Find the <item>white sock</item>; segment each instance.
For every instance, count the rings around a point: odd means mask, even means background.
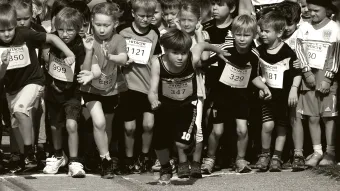
[[[323,155],[322,146],[323,145],[319,144],[317,145],[313,145],[313,149],[315,153],[316,152],[320,154],[321,155]]]
[[[100,157],[102,160],[106,158],[107,160],[111,160],[111,158],[109,152],[105,153],[107,154],[101,155],[100,156]]]

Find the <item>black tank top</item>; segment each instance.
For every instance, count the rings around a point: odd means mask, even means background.
[[[196,76],[195,71],[192,65],[191,51],[190,53],[185,68],[179,73],[173,73],[168,70],[165,66],[163,60],[163,56],[159,57],[160,69],[160,78],[158,95],[161,103],[166,105],[177,106],[190,103],[197,99],[197,87]]]

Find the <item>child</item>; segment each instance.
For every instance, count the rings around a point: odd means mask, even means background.
[[[169,150],[172,147],[175,140],[179,156],[179,163],[178,175],[180,175],[183,168],[188,169],[189,167],[185,151],[194,141],[196,125],[195,126],[196,110],[195,102],[197,98],[197,87],[195,73],[196,68],[200,67],[200,63],[201,55],[204,50],[211,50],[217,52],[222,59],[226,60],[223,56],[223,52],[218,48],[207,43],[200,43],[193,47],[191,51],[189,50],[192,45],[191,37],[186,33],[178,29],[172,29],[161,37],[161,43],[165,50],[165,54],[152,62],[152,72],[151,85],[148,97],[153,110],[156,110],[155,133],[154,139],[157,158],[160,160],[161,166],[159,182],[162,184],[169,184],[172,176],[172,171],[170,163]]]
[[[72,52],[56,35],[36,32],[25,27],[17,27],[17,16],[14,7],[6,3],[4,4],[0,4],[0,16],[1,28],[0,43],[3,48],[1,58],[3,63],[0,68],[0,79],[4,78],[4,82],[6,87],[7,98],[12,116],[12,119],[14,126],[19,126],[20,136],[16,135],[17,142],[22,138],[24,143],[24,149],[20,148],[21,156],[20,158],[21,162],[20,164],[23,170],[25,165],[24,160],[27,156],[32,155],[33,150],[32,145],[32,120],[30,117],[29,113],[37,99],[38,100],[43,91],[44,79],[43,72],[39,64],[35,49],[40,47],[45,43],[50,43],[64,52],[66,58],[64,59],[67,64],[72,64],[74,61],[74,55]],[[10,46],[14,46],[14,48],[6,49]]]
[[[265,80],[266,84],[269,88],[272,95],[272,100],[265,100],[261,103],[262,107],[262,130],[261,134],[262,148],[262,152],[259,157],[256,167],[261,171],[265,171],[269,168],[270,172],[280,172],[282,169],[282,164],[281,155],[286,139],[286,131],[289,125],[289,115],[288,113],[291,100],[297,101],[297,90],[302,77],[299,74],[299,70],[293,67],[293,62],[297,60],[295,52],[285,43],[281,39],[286,26],[286,19],[277,11],[271,11],[262,16],[263,17],[259,20],[260,32],[261,30],[260,37],[263,43],[258,48],[260,55],[262,76]],[[275,149],[272,157],[270,160],[270,152],[271,138],[275,126],[278,135],[275,142]],[[264,93],[260,90],[260,97],[263,97]]]
[[[201,23],[205,23],[211,20],[212,18],[212,6],[210,0],[199,0],[199,2],[201,9]]]
[[[152,25],[150,25],[156,8],[157,2],[156,0],[132,0],[132,12],[135,20],[130,24],[122,25],[117,28],[117,32],[125,38],[127,44],[127,48],[129,59],[129,66],[123,69],[129,90],[121,95],[122,111],[125,128],[125,152],[126,156],[125,163],[125,173],[138,173],[150,170],[152,163],[149,154],[150,146],[152,141],[153,133],[154,116],[147,98],[147,94],[150,86],[150,60],[157,57],[162,51],[158,42],[159,34],[158,29]],[[134,166],[134,146],[136,123],[136,118],[143,114],[143,129],[144,131],[142,135],[142,152],[139,156]]]
[[[178,23],[177,15],[179,11],[180,3],[180,1],[178,0],[161,0],[161,5],[163,18],[166,23],[168,28],[175,28]]]
[[[306,0],[299,0],[299,1],[301,8],[301,17],[303,22],[307,22],[311,20],[311,16],[307,6],[307,4]]]
[[[160,35],[161,36],[167,32],[166,22],[163,20],[162,13],[162,9],[161,5],[160,0],[157,1],[157,5],[156,7],[154,16],[151,22],[151,24],[156,26],[158,28]]]
[[[72,8],[76,9],[82,14],[83,22],[82,28],[80,30],[78,34],[83,38],[85,38],[87,33],[88,34],[89,34],[91,15],[90,9],[89,8],[85,2],[81,1],[72,1],[69,6]]]
[[[85,104],[90,113],[93,123],[93,131],[94,137],[101,159],[102,178],[109,179],[114,178],[114,171],[118,169],[116,165],[118,160],[117,156],[110,157],[109,146],[112,135],[112,123],[115,110],[118,105],[119,93],[126,90],[126,86],[121,72],[119,66],[125,65],[127,61],[126,46],[125,40],[121,35],[117,34],[115,28],[118,23],[118,17],[119,9],[116,3],[107,3],[103,2],[94,6],[92,12],[92,23],[94,35],[94,39],[93,48],[94,54],[91,68],[83,67],[83,71],[80,72],[78,82],[84,84],[81,86],[82,96]],[[92,83],[86,84],[91,81],[92,79]],[[86,71],[90,69],[92,71]]]
[[[338,58],[339,56],[339,47],[338,36],[340,31],[336,23],[327,17],[328,13],[334,8],[331,0],[317,1],[319,0],[307,0],[308,8],[311,15],[311,23],[306,22],[300,25],[297,36],[298,42],[303,46],[303,50],[296,50],[301,54],[305,54],[307,58],[307,64],[302,65],[304,79],[302,83],[301,92],[297,110],[301,114],[308,119],[311,137],[314,153],[307,157],[305,165],[314,167],[318,165],[333,165],[335,162],[335,117],[338,116],[337,103],[337,93],[338,83],[334,78],[338,72],[339,64]],[[327,145],[325,154],[323,154],[321,142],[321,138],[320,117],[325,125],[325,132]]]
[[[63,42],[72,50],[76,57],[75,63],[69,66],[62,61],[62,52],[54,48],[49,49],[49,58],[47,66],[48,70],[46,91],[45,98],[48,111],[50,126],[51,124],[52,139],[54,150],[54,156],[46,159],[46,166],[43,171],[45,174],[53,174],[57,173],[60,167],[66,164],[66,158],[63,154],[62,147],[63,137],[62,139],[63,127],[65,126],[68,133],[69,159],[69,175],[76,178],[80,178],[85,177],[85,171],[83,170],[83,166],[80,162],[78,156],[78,147],[79,141],[77,120],[78,120],[81,109],[79,86],[76,80],[76,76],[80,71],[80,66],[85,62],[91,61],[92,51],[91,49],[86,52],[88,55],[85,61],[85,51],[83,42],[81,38],[78,34],[83,25],[82,15],[75,9],[71,8],[64,8],[57,14],[54,22],[56,30],[54,34],[58,35]]]

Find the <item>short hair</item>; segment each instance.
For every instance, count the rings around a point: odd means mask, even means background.
[[[262,16],[258,22],[258,24],[260,27],[263,26],[271,27],[277,32],[283,31],[285,29],[286,25],[286,20],[284,16],[278,11],[274,10],[272,10]]]
[[[157,0],[133,0],[131,1],[132,5],[132,9],[133,11],[137,11],[139,9],[143,9],[147,11],[147,12],[152,11],[154,12],[156,8],[157,4]]]
[[[24,9],[24,10],[28,9],[32,15],[33,13],[33,9],[32,0],[13,0],[9,3],[17,10],[20,10]]]
[[[279,3],[277,7],[277,10],[281,12],[282,16],[284,16],[286,19],[287,25],[291,25],[299,23],[301,18],[301,8],[299,4],[294,2],[289,1],[286,1]]]
[[[235,7],[236,9],[236,1],[234,0],[210,0],[212,4],[213,3],[221,4],[225,3],[230,9]]]
[[[84,22],[89,22],[91,19],[91,12],[89,8],[85,2],[83,1],[72,1],[74,2],[70,3],[69,7],[76,9],[82,14]]]
[[[162,9],[162,10],[173,9],[180,9],[180,4],[181,4],[180,0],[160,0],[161,5]]]
[[[0,27],[4,29],[5,28],[10,29],[8,28],[16,27],[17,25],[17,20],[16,22],[17,16],[16,11],[14,7],[7,3],[0,3]]]
[[[169,29],[169,31],[161,36],[160,40],[160,44],[166,49],[170,49],[182,52],[186,52],[186,51],[190,50],[190,49],[192,45],[192,40],[190,36],[190,35],[183,31],[176,28],[171,28],[173,29]]]
[[[193,1],[185,1],[185,2],[181,4],[180,9],[180,11],[184,10],[185,11],[191,12],[192,13],[199,19],[201,15],[201,9],[198,3]]]
[[[80,12],[77,10],[73,8],[67,7],[65,7],[56,15],[55,20],[55,28],[58,29],[58,27],[65,26],[65,25],[68,27],[73,27],[78,33],[82,27],[83,22],[83,18]]]
[[[54,2],[51,9],[51,18],[55,17],[63,8],[68,7],[69,3],[69,1],[67,0],[58,0],[54,1]]]
[[[256,19],[252,16],[244,14],[245,15],[240,15],[236,17],[233,21],[232,26],[232,33],[234,34],[241,31],[241,32],[245,31],[247,32],[249,31],[253,33],[253,35],[256,35],[257,33],[257,23]]]
[[[92,17],[94,17],[96,13],[97,14],[103,14],[112,17],[114,21],[118,21],[119,17],[119,11],[120,11],[119,7],[116,3],[112,3],[104,2],[95,5],[92,10]]]

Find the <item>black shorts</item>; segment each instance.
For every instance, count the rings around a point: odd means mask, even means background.
[[[60,127],[64,127],[67,119],[72,119],[76,121],[77,121],[80,115],[81,109],[81,105],[80,100],[76,99],[71,99],[63,103],[56,103],[46,100],[46,106],[48,109],[48,116],[49,122],[51,126]]]
[[[262,108],[262,123],[264,123],[270,121],[274,121],[276,126],[277,125],[284,127],[288,127],[289,125],[289,113],[288,100],[287,98],[287,103],[283,103],[278,101],[263,101],[261,108]]]
[[[132,121],[136,120],[138,116],[146,112],[154,113],[153,112],[151,108],[151,105],[148,99],[148,95],[137,91],[131,90],[129,90],[121,94],[121,102],[120,106],[121,106],[122,115],[124,122]]]
[[[89,93],[83,92],[82,95],[83,99],[85,104],[92,101],[99,101],[102,105],[103,112],[106,114],[110,114],[114,113],[119,103],[119,95],[107,96],[103,96]]]
[[[179,142],[186,145],[191,145],[195,140],[196,130],[197,128],[195,124],[196,118],[197,113],[196,106],[191,104],[186,104],[186,105],[175,108],[162,105],[155,113],[155,122],[153,138],[154,147],[156,150],[160,150],[168,148],[172,148],[174,141]]]

